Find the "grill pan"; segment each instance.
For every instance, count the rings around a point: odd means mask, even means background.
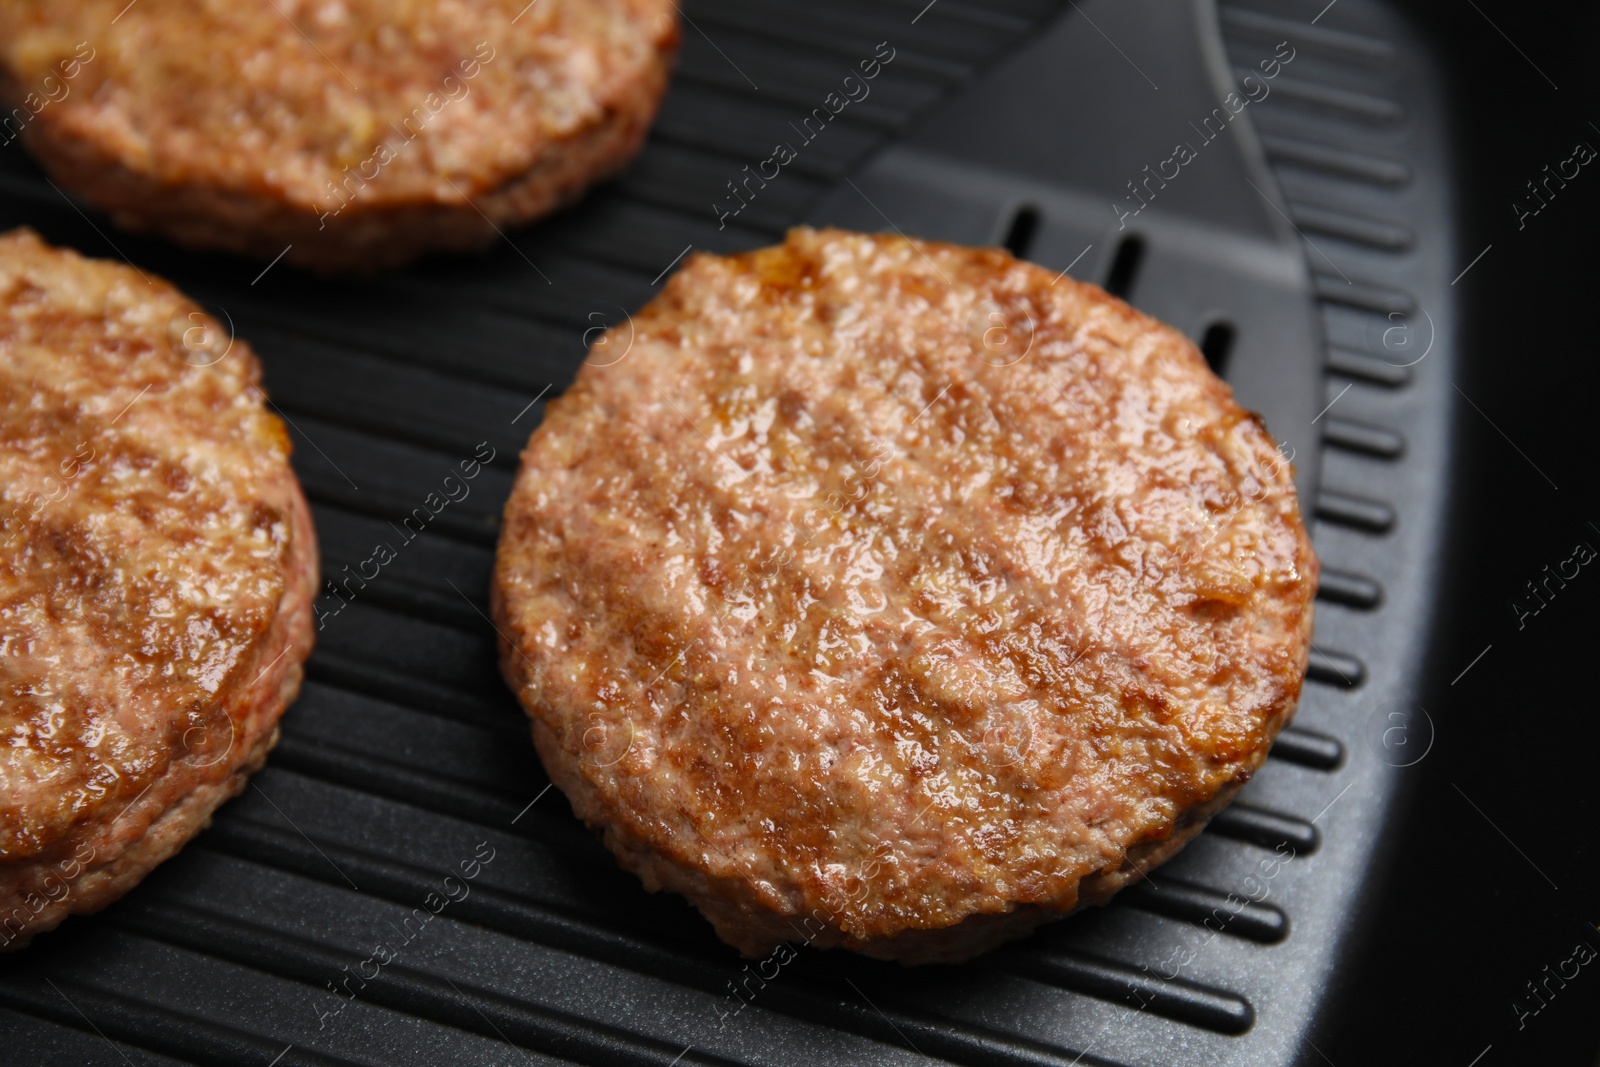
[[[0,1059],[29,1064],[907,1064],[936,1060],[977,1065],[1312,1063],[1370,909],[1371,882],[1404,801],[1401,770],[1432,737],[1417,699],[1429,648],[1451,431],[1446,394],[1455,352],[1448,128],[1435,61],[1394,9],[1375,0],[1192,2],[1001,0],[996,2],[690,1],[678,74],[644,154],[622,178],[480,259],[441,258],[368,280],[329,281],[123,234],[64,198],[14,145],[0,151],[0,226],[32,225],[49,240],[160,272],[225,318],[260,353],[271,397],[290,425],[330,579],[344,579],[385,542],[396,555],[347,602],[329,595],[307,682],[267,766],[206,832],[119,903],[0,961]],[[757,981],[681,899],[646,894],[572,816],[537,764],[522,713],[498,678],[485,596],[498,520],[521,444],[578,369],[594,327],[626,321],[687,249],[726,252],[767,245],[800,220],[1011,247],[1045,266],[1104,284],[1186,331],[1291,448],[1324,570],[1311,671],[1298,716],[1238,802],[1150,882],[974,964],[907,970],[841,954],[808,953]],[[848,107],[736,215],[718,222],[728,190],[883,41],[895,50],[868,99]],[[1295,56],[1183,173],[1123,225],[1127,188],[1283,41]],[[484,461],[465,498],[434,506],[443,478],[471,459]]]

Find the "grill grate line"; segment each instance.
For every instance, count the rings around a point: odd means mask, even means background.
[[[1331,416],[1324,425],[1323,439],[1326,444],[1350,451],[1384,459],[1397,459],[1403,454],[1405,444],[1404,437],[1396,431],[1367,423]]]
[[[1254,1022],[1254,1010],[1246,999],[1230,991],[1214,989],[1183,978],[1164,979],[1150,973],[1087,956],[1073,956],[1051,951],[1002,950],[1003,957],[1020,971],[1040,981],[1074,987],[1105,999],[1117,1001],[1172,1019],[1228,1034],[1243,1033]]]
[[[350,515],[390,522],[404,516],[416,501],[402,501],[399,497],[374,490],[350,490],[347,484],[313,470],[303,470],[297,467],[296,471],[307,497],[313,505],[314,519],[322,509],[333,509]],[[426,531],[430,535],[441,537],[476,548],[494,549],[498,542],[499,515],[487,516],[481,521],[465,518],[446,511],[432,517]]]
[[[1275,758],[1318,770],[1333,770],[1342,765],[1345,755],[1344,744],[1337,739],[1299,727],[1289,726],[1280,733],[1269,753],[1269,758]]]
[[[1289,934],[1289,918],[1275,905],[1246,901],[1235,910],[1228,894],[1168,877],[1162,877],[1158,884],[1149,880],[1142,881],[1118,894],[1117,900],[1153,913],[1199,925],[1214,917],[1221,920],[1219,927],[1222,933],[1269,945],[1283,940]]]
[[[1323,568],[1317,597],[1332,602],[1369,610],[1375,608],[1381,603],[1383,596],[1382,586],[1375,580],[1363,575]]]
[[[1274,83],[1273,92],[1288,101],[1348,118],[1376,125],[1394,125],[1404,116],[1400,104],[1394,100],[1366,93],[1352,91],[1291,75],[1281,75]],[[1259,72],[1247,67],[1236,68],[1236,77],[1254,76]]]
[[[1292,847],[1299,856],[1313,852],[1320,846],[1320,834],[1316,826],[1307,820],[1267,810],[1248,803],[1235,802],[1212,819],[1208,829],[1228,837],[1266,849],[1275,851],[1284,846]]]
[[[480,885],[451,912],[456,918],[555,949],[715,992],[737,974],[738,964],[721,965],[663,940],[616,930],[569,911]],[[257,864],[264,854],[287,870],[345,893],[345,883],[332,877],[326,862],[297,835],[281,828],[251,821],[248,827],[216,828],[205,836],[203,845]],[[1123,1001],[1129,989],[1143,990],[1151,978],[1137,966],[1110,962],[1070,949],[1051,947],[1049,967],[1043,970],[1026,961],[1003,969],[1096,998]],[[363,887],[363,892],[399,904],[413,904],[429,886],[429,873],[390,857],[378,857],[330,840],[312,839]],[[1236,1020],[1250,1008],[1241,997],[1188,981],[1151,1005],[1157,1013],[1218,1030],[1234,1024],[1217,1022],[1214,1008],[1196,1008],[1196,998],[1220,997],[1229,1003],[1228,1017]],[[1304,853],[1315,849],[1316,828],[1290,817],[1255,809],[1252,843],[1285,841]],[[802,975],[762,991],[762,1003],[799,1017],[809,1017],[821,1005],[834,1003],[828,993],[811,990],[801,997]],[[873,1013],[863,1012],[849,1030],[891,1041]],[[948,1032],[903,1005],[895,1022],[934,1032]],[[1010,960],[1030,955],[1026,950],[1006,950],[999,959]],[[1227,893],[1195,887],[1221,901]],[[842,1025],[839,1019],[828,1018],[829,1025]],[[1118,983],[1109,994],[1107,982]]]
[[[309,679],[443,718],[492,729],[508,721],[521,721],[510,714],[513,709],[488,703],[435,682],[408,676],[400,677],[380,666],[361,662],[325,649],[318,649],[307,663],[306,675]]]
[[[1335,54],[1347,60],[1375,62],[1391,59],[1394,54],[1393,44],[1381,38],[1309,24],[1305,21],[1274,16],[1246,8],[1228,6],[1221,9],[1221,20],[1225,30],[1263,40],[1279,41],[1288,37],[1298,47]]]
[[[1348,689],[1360,686],[1366,678],[1366,669],[1361,661],[1347,654],[1319,649],[1313,646],[1310,653],[1307,676],[1308,680]]]
[[[616,1064],[625,1067],[666,1067],[681,1049],[590,1019],[472,989],[477,1001],[463,1004],[460,987],[399,960],[384,967],[381,980],[368,983],[361,991],[359,1000],[497,1040],[507,1040],[473,1008],[494,1016],[500,1027],[516,1038],[516,1047],[577,1062]],[[350,964],[350,955],[324,943],[191,906],[180,907],[160,901],[142,901],[138,907],[118,910],[114,922],[131,933],[184,949],[212,955],[317,988]],[[699,1064],[728,1064],[732,1061],[697,1053],[679,1062]]]
[[[1315,514],[1318,519],[1372,533],[1386,533],[1395,526],[1397,518],[1394,508],[1386,503],[1331,490],[1323,489],[1316,495]]]
[[[1383,219],[1376,219],[1314,205],[1290,202],[1290,215],[1301,229],[1361,245],[1383,252],[1401,252],[1411,248],[1415,240],[1415,234],[1409,227]]]
[[[164,1007],[123,995],[111,994],[55,974],[50,979],[70,993],[72,1004],[83,1010],[84,1017],[40,981],[36,990],[23,982],[18,974],[0,974],[0,1002],[22,1011],[79,1030],[87,1017],[110,1039],[154,1053],[197,1062],[266,1063],[282,1051],[282,1044],[190,1015],[180,1015]],[[360,1067],[347,1060],[296,1049],[279,1062],[280,1067]]]
[[[1361,352],[1339,347],[1330,347],[1327,354],[1327,369],[1332,373],[1354,378],[1380,385],[1396,388],[1410,384],[1413,376],[1409,366],[1392,363],[1375,354]]]
[[[760,1006],[796,1018],[820,1023],[871,1039],[898,1045],[904,1032],[948,1059],[975,1065],[1023,1063],[1047,1067],[1066,1067],[1079,1062],[1068,1049],[1051,1048],[974,1024],[952,1024],[874,996],[888,1018],[863,1005],[836,997],[807,976],[799,975],[763,990]],[[480,885],[452,910],[453,921],[469,922],[503,934],[710,993],[722,993],[724,984],[738,975],[738,963],[711,960],[529,904],[525,901]],[[116,920],[143,935],[317,987],[350,961],[348,956],[314,941],[204,909],[142,900],[136,906],[118,909]],[[428,882],[420,871],[416,883],[390,886],[342,851],[339,858],[359,872],[367,892],[399,905],[412,905]],[[416,998],[418,989],[390,995],[374,983],[361,993],[364,999],[471,1030]],[[1059,954],[1060,978],[1072,982],[1083,970],[1071,954]],[[1121,965],[1097,964],[1093,970],[1130,979],[1139,972]],[[290,873],[323,882],[310,860]],[[602,1024],[551,1011],[593,1031],[608,1032]],[[424,971],[410,971],[422,987],[437,981]],[[237,855],[245,863],[260,863],[250,855]],[[1106,1062],[1084,1056],[1083,1064]],[[339,890],[342,883],[323,883]],[[284,847],[294,847],[284,835]]]
[[[1411,315],[1415,310],[1415,299],[1409,293],[1386,286],[1347,281],[1340,277],[1313,273],[1313,284],[1317,299],[1326,303],[1343,306],[1384,315]]]
[[[1411,170],[1405,163],[1341,146],[1332,146],[1264,132],[1262,136],[1263,146],[1272,162],[1298,167],[1357,182],[1389,187],[1399,187],[1408,183],[1412,175]]]

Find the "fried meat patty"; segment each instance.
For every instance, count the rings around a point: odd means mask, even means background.
[[[732,257],[695,256],[632,321],[614,328],[530,439],[505,516],[492,591],[504,674],[532,718],[535,744],[552,779],[646,887],[682,892],[747,957],[796,940],[910,962],[958,961],[1113,893],[1177,851],[1248,781],[1296,705],[1306,667],[1318,566],[1303,526],[1290,471],[1258,417],[1243,410],[1186,337],[1099,290],[989,250],[835,231],[794,230],[783,245]]]
[[[278,718],[297,692],[312,641],[311,610],[318,561],[308,508],[288,461],[290,443],[279,419],[266,410],[255,356],[176,290],[126,267],[50,248],[28,231],[0,235],[0,739],[0,951],[19,948],[72,913],[91,912],[118,898],[207,824],[214,808],[240,791],[276,740]]]
[[[157,231],[185,244],[276,257],[316,269],[371,269],[402,262],[430,249],[474,250],[499,239],[499,229],[546,214],[621,167],[636,151],[659,104],[679,38],[673,0],[432,0],[396,4],[385,0],[240,2],[236,0],[7,0],[0,7],[0,141],[20,136],[55,178],[130,229]]]

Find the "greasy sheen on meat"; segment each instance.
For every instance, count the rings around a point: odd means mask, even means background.
[[[962,959],[1111,893],[1174,853],[1250,778],[1296,705],[1306,665],[1317,571],[1288,467],[1259,419],[1239,407],[1187,338],[1101,291],[993,251],[845,232],[796,229],[782,245],[738,256],[695,256],[639,314],[611,331],[530,439],[505,517],[493,587],[504,674],[530,714],[541,760],[580,814],[648,887],[686,893],[728,942],[752,956],[794,939],[912,962]]]
[[[0,235],[0,950],[19,947],[72,912],[90,911],[116,898],[205,824],[212,809],[239,789],[275,739],[277,719],[297,689],[311,641],[310,610],[317,558],[307,508],[288,462],[290,445],[281,422],[265,409],[258,364],[249,349],[173,288],[122,264],[90,260],[47,246],[29,231]]]
[[[659,104],[679,38],[673,0],[251,0],[10,0],[0,5],[0,98],[8,111],[0,142],[20,137],[56,178],[129,228],[160,231],[183,243],[273,257],[321,269],[369,269],[400,262],[433,248],[472,249],[500,240],[500,229],[545,214],[621,167],[636,151]]]

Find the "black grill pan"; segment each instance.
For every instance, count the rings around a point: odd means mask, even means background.
[[[331,579],[388,541],[398,555],[347,604],[331,597],[307,684],[268,766],[203,835],[121,902],[0,961],[0,1059],[15,1064],[872,1064],[1311,1063],[1369,906],[1368,888],[1403,800],[1394,722],[1420,747],[1428,726],[1415,704],[1429,646],[1450,432],[1446,394],[1455,351],[1448,129],[1428,48],[1379,0],[1248,0],[1225,6],[1007,0],[995,3],[699,0],[688,4],[681,68],[644,154],[623,178],[479,259],[439,259],[373,280],[333,282],[126,235],[67,201],[14,146],[0,150],[0,226],[24,224],[93,256],[125,255],[223,312],[260,353],[273,399],[290,423]],[[736,1012],[743,965],[679,899],[646,895],[577,822],[537,765],[522,715],[496,675],[485,595],[499,512],[523,441],[584,358],[586,332],[644,303],[683,252],[756,248],[804,218],[1016,247],[1039,263],[1112,286],[1190,331],[1295,452],[1325,569],[1311,678],[1297,719],[1237,804],[1145,886],[971,966],[906,970],[837,954],[804,953]],[[1173,194],[1120,230],[1111,207],[1140,166],[1160,159],[1173,118],[1210,111],[1205,98],[1285,42],[1296,57]],[[896,51],[868,100],[847,110],[725,227],[713,204],[882,41]],[[403,526],[446,475],[474,456],[486,461],[466,498]],[[424,924],[418,911],[476,861],[475,876]],[[1130,231],[1143,255],[1117,254]]]

